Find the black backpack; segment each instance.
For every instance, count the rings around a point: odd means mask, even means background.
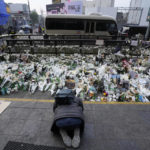
[[[63,89],[61,90],[57,93],[55,97],[55,101],[57,105],[67,105],[71,104],[74,100],[75,96],[74,92],[70,89]]]

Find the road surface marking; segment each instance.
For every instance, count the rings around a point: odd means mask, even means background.
[[[47,103],[45,102],[49,103],[53,103],[55,101],[53,100],[39,99],[29,99],[15,98],[0,98],[0,101],[12,101],[27,102],[43,102]],[[87,101],[83,101],[84,104],[135,104],[140,105],[138,104],[143,105],[150,105],[150,102],[145,103],[141,102],[101,102]]]

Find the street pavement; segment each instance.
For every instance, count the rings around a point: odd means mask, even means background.
[[[83,135],[81,139],[81,144],[79,150],[150,150],[150,105],[144,104],[145,105],[133,104],[84,104],[85,125],[85,129]],[[37,92],[34,95],[24,92],[16,94],[13,94],[9,96],[0,96],[1,99],[6,98],[26,98],[34,99],[27,102],[21,100],[19,101],[12,101],[11,103],[0,116],[0,150],[3,150],[8,141],[14,141],[27,143],[39,145],[44,145],[60,147],[65,147],[60,137],[55,135],[51,133],[50,129],[53,119],[53,103],[41,101],[45,99],[50,99],[49,94]],[[41,99],[40,102],[34,100]],[[71,148],[66,148],[66,150],[71,150]]]

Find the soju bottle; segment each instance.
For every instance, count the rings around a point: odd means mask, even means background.
[[[135,100],[136,102],[140,102],[139,98],[139,94],[135,94]]]
[[[1,94],[4,95],[6,94],[6,91],[4,87],[1,89]]]

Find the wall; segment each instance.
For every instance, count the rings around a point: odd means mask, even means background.
[[[115,20],[117,16],[117,8],[111,7],[107,7],[109,8],[100,8],[99,12],[101,13],[99,14],[106,15],[113,17]]]
[[[101,8],[114,7],[115,0],[69,0],[72,2],[78,1],[82,1],[83,3],[83,14],[89,14],[95,12],[93,13],[98,13],[98,10],[101,6]],[[61,4],[62,3],[68,2],[68,0],[61,0]]]
[[[130,10],[129,12],[128,19],[127,23],[129,24],[133,24],[138,25],[140,22],[141,17],[142,13],[142,9],[136,9],[138,10],[134,9],[136,10]]]
[[[92,13],[97,13],[98,12],[98,8],[94,7],[90,7],[92,8],[85,8],[85,13],[86,15],[90,15]]]
[[[134,23],[132,24],[137,24],[141,26],[147,26],[148,24],[148,22],[146,21],[148,13],[148,11],[150,7],[150,0],[131,0],[130,7],[141,7],[143,9],[142,12],[138,11],[132,11],[134,10],[129,11],[128,22],[129,24]]]
[[[142,0],[131,0],[130,7],[141,7]]]
[[[116,1],[112,0],[95,0],[91,1],[86,1],[85,6],[88,7],[114,7],[114,2]]]
[[[114,7],[114,0],[101,0],[100,3],[101,1],[100,6],[101,7]],[[97,2],[99,2],[98,0]]]
[[[111,7],[107,7],[109,8],[86,8],[85,10],[85,14],[88,15],[92,13],[98,13],[104,15],[114,17],[112,18],[116,19],[117,13],[117,8]]]
[[[140,7],[145,8],[146,7],[150,7],[150,0],[131,0],[130,7]]]
[[[142,1],[141,7],[148,8],[146,7],[150,7],[150,0],[142,0]]]
[[[148,13],[149,8],[144,8],[142,14],[140,22],[140,26],[148,26],[148,22],[146,21]]]

